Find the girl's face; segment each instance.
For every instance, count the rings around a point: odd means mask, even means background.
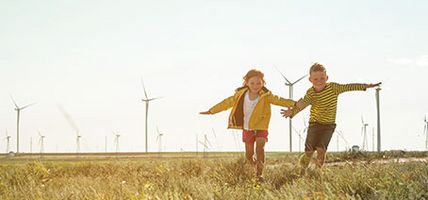
[[[250,91],[251,92],[253,93],[257,93],[263,88],[264,84],[263,80],[261,78],[257,76],[255,76],[251,77],[246,83],[246,86],[248,86]]]

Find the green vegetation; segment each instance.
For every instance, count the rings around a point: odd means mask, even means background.
[[[266,181],[262,183],[257,182],[253,174],[252,166],[247,166],[238,152],[225,158],[214,157],[202,158],[147,158],[105,158],[101,159],[75,158],[71,159],[49,158],[40,159],[18,158],[0,159],[0,199],[428,199],[428,167],[427,162],[416,162],[412,161],[403,163],[391,162],[386,164],[371,162],[376,158],[397,157],[396,155],[380,154],[354,155],[346,153],[328,155],[328,161],[356,161],[360,159],[364,162],[343,162],[337,165],[328,165],[320,171],[311,167],[305,176],[299,176],[299,170],[295,165],[298,154],[268,153],[265,174]],[[414,157],[426,157],[426,152],[421,154],[415,153]]]

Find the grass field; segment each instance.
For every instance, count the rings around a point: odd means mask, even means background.
[[[262,183],[257,182],[254,176],[252,167],[245,164],[241,153],[211,153],[204,155],[200,153],[197,158],[194,153],[137,154],[118,154],[110,155],[94,154],[68,155],[22,155],[11,158],[0,156],[0,199],[428,199],[428,162],[424,161],[394,162],[396,158],[428,158],[427,152],[405,152],[398,151],[392,152],[354,154],[350,153],[330,153],[327,159],[328,165],[321,171],[311,167],[305,176],[300,176],[296,164],[298,153],[267,153],[267,160],[265,172],[266,181]],[[392,162],[378,163],[373,161],[384,159]]]

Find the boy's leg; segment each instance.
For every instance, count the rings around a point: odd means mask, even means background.
[[[320,168],[323,166],[325,159],[326,153],[326,149],[322,148],[319,148],[318,146],[317,151],[317,159],[318,161],[316,165],[319,169]]]
[[[323,127],[320,131],[319,136],[320,134],[319,142],[316,147],[317,151],[317,167],[321,168],[323,165],[325,161],[327,149],[330,141],[331,139],[336,126],[336,124],[330,124],[326,125],[323,125]]]
[[[317,130],[317,124],[310,124],[308,128],[307,135],[305,142],[305,153],[300,157],[299,162],[299,163],[303,170],[305,170],[308,166],[316,148],[315,148],[317,141],[317,135],[318,137]]]
[[[265,149],[264,151],[265,144],[267,139],[263,137],[257,137],[256,140],[256,155],[257,159],[256,160],[257,176],[259,177],[262,175],[265,161]]]
[[[305,151],[305,153],[300,156],[299,163],[301,167],[305,169],[307,168],[309,164],[311,159],[314,152],[315,151]]]

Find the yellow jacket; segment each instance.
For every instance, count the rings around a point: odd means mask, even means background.
[[[295,105],[295,101],[289,99],[285,99],[278,96],[272,94],[267,88],[263,87],[260,92],[260,96],[259,100],[254,109],[251,115],[249,123],[249,129],[254,130],[268,130],[269,123],[271,115],[271,104],[286,107],[292,107]],[[226,110],[232,107],[231,112],[229,116],[228,128],[237,129],[243,129],[243,107],[244,95],[247,90],[248,92],[248,87],[244,86],[239,88],[235,90],[235,94],[225,99],[208,110],[213,114]]]

